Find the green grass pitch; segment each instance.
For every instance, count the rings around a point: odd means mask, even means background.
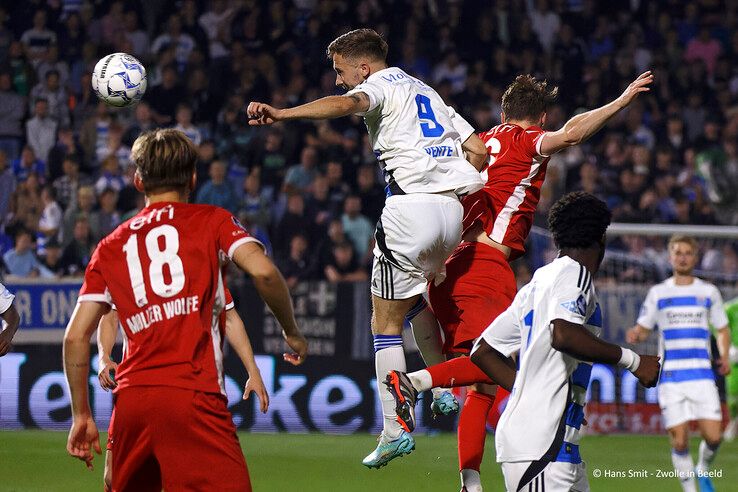
[[[365,434],[346,436],[239,433],[249,467],[254,490],[267,492],[358,491],[375,492],[379,490],[418,491],[454,491],[459,489],[454,435],[416,436],[417,450],[379,470],[367,470],[359,462],[375,446],[375,437]],[[94,472],[87,471],[82,463],[67,457],[64,449],[66,434],[59,432],[33,431],[0,431],[0,491],[46,492],[57,491],[101,491],[103,459],[96,457]],[[657,471],[671,469],[668,441],[665,436],[586,436],[582,443],[582,452],[587,465],[592,491],[681,491],[675,478],[657,478]],[[722,470],[723,476],[713,480],[718,492],[738,491],[738,442],[724,444],[714,465],[715,470]],[[494,461],[492,436],[488,436],[487,453],[482,471],[485,490],[498,491],[503,488],[500,469]],[[646,470],[647,477],[626,477],[631,471]],[[625,474],[626,478],[603,477],[608,470]],[[699,440],[693,439],[690,447],[695,456]],[[604,474],[599,479],[593,476],[596,468]]]

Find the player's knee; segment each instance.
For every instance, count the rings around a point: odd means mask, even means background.
[[[722,442],[722,438],[721,434],[716,436],[706,436],[704,439],[705,443],[706,441],[707,446],[713,449],[719,447]]]

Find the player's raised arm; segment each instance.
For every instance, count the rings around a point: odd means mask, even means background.
[[[329,96],[298,106],[291,108],[278,109],[264,103],[252,102],[248,105],[247,114],[250,119],[248,124],[253,126],[268,125],[281,121],[300,119],[330,119],[366,112],[370,105],[368,96],[362,92],[356,92],[351,94],[336,96]]]
[[[301,364],[307,355],[307,342],[297,326],[289,290],[282,275],[273,263],[266,255],[262,247],[257,242],[247,242],[237,247],[232,255],[232,259],[237,266],[251,276],[260,295],[267,304],[283,329],[283,334],[288,345],[294,350],[296,354],[285,354],[285,360],[296,365]]]
[[[226,337],[228,341],[234,349],[241,360],[247,372],[249,377],[244,390],[243,399],[248,399],[252,391],[256,393],[260,401],[260,409],[264,414],[268,410],[269,402],[269,398],[258,367],[255,361],[252,347],[244,324],[236,309],[228,309],[226,312]]]
[[[562,128],[554,132],[548,132],[542,138],[540,153],[544,155],[550,155],[568,147],[579,144],[589,138],[600,129],[611,118],[620,111],[632,103],[639,93],[650,91],[649,85],[653,82],[654,77],[651,71],[647,71],[634,80],[617,99],[601,107],[575,116],[568,120]]]
[[[107,304],[100,302],[78,302],[65,332],[63,343],[64,369],[70,392],[73,422],[68,436],[67,447],[69,454],[85,462],[88,468],[92,471],[93,449],[97,454],[101,454],[98,431],[92,416],[88,395],[88,382],[90,358],[90,338],[101,318],[109,308]]]
[[[111,358],[112,351],[116,338],[119,319],[116,310],[111,309],[107,314],[103,315],[98,325],[97,334],[98,360],[99,358],[98,371],[98,379],[100,384],[103,389],[108,390],[114,389],[117,385],[111,372],[117,370],[117,364]]]

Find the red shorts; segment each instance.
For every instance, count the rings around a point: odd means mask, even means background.
[[[117,392],[114,408],[114,418],[111,422],[109,448],[112,452],[112,491],[178,491],[191,490],[214,491],[252,491],[246,464],[224,396],[173,387],[153,386],[125,388]]]
[[[506,310],[511,304],[517,292],[517,287],[514,274],[507,260],[502,252],[488,245],[477,242],[465,242],[458,247],[446,262],[446,279],[438,286],[431,284],[429,288],[429,298],[431,306],[445,334],[444,353],[469,353],[473,343],[497,316]]]

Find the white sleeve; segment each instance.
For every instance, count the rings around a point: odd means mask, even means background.
[[[364,112],[358,112],[354,114],[362,116],[374,110],[383,104],[385,96],[383,86],[380,84],[375,82],[365,81],[346,93],[346,97],[358,93],[362,93],[366,94],[369,100],[369,108]]]
[[[711,303],[709,316],[710,318],[710,325],[715,329],[719,329],[728,326],[729,322],[725,311],[721,294],[717,287],[713,286],[710,298]]]
[[[649,291],[641,307],[639,315],[637,320],[637,324],[651,330],[655,327],[657,320],[657,311],[658,313],[655,290],[653,286]]]
[[[452,122],[453,126],[460,135],[460,139],[462,143],[466,141],[475,131],[473,127],[460,115],[451,106],[447,106],[447,111],[450,118]]]
[[[561,271],[551,290],[550,297],[551,309],[549,322],[558,318],[579,325],[584,325],[586,320],[587,308],[594,298],[593,278],[586,268],[580,264],[572,264]]]
[[[11,306],[14,300],[14,295],[9,291],[0,283],[0,314],[5,313]]]

